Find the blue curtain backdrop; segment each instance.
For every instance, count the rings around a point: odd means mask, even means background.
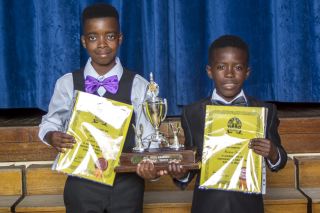
[[[108,2],[114,5],[119,11],[121,19],[121,28],[124,35],[124,40],[119,53],[122,63],[128,68],[148,78],[149,72],[153,72],[156,80],[160,86],[160,95],[168,99],[170,115],[178,115],[182,106],[207,96],[210,92],[213,85],[206,76],[207,50],[212,41],[223,34],[235,34],[241,36],[250,46],[252,73],[245,86],[246,92],[263,100],[283,102],[320,102],[320,0],[289,1],[285,0],[247,0],[237,1],[215,0],[113,0]],[[57,78],[85,64],[87,56],[80,43],[81,27],[80,21],[82,8],[96,1],[91,0],[1,0],[0,5],[0,108],[38,108],[46,110]]]

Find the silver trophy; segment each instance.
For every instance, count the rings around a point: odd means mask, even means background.
[[[145,151],[145,147],[143,146],[142,137],[143,131],[143,127],[141,123],[139,126],[139,128],[136,128],[134,124],[132,124],[135,134],[135,147],[133,149],[134,152],[143,152]]]
[[[178,150],[184,147],[182,143],[181,145],[179,142],[178,135],[181,129],[180,125],[179,124],[178,122],[175,127],[172,123],[169,123],[169,125],[172,131],[173,135],[174,139],[173,137],[173,142],[170,146],[170,148],[177,150]]]
[[[150,82],[147,89],[146,99],[143,105],[144,109],[144,112],[146,116],[154,128],[155,129],[155,133],[151,135],[150,142],[154,142],[158,143],[160,147],[169,147],[169,144],[167,139],[160,133],[159,128],[161,124],[161,122],[163,122],[166,117],[167,111],[167,103],[166,99],[161,99],[163,98],[158,97],[159,91],[159,86],[154,82],[152,73],[150,73]]]

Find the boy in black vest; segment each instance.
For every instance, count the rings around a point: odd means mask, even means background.
[[[207,98],[185,107],[181,118],[182,126],[184,130],[185,138],[185,143],[187,147],[196,147],[201,160],[203,145],[205,115],[206,105],[232,105],[247,106],[266,107],[268,110],[266,133],[266,138],[260,138],[252,139],[249,146],[256,153],[264,157],[267,165],[272,171],[277,171],[285,166],[287,160],[287,156],[285,151],[281,145],[280,138],[277,130],[279,122],[277,115],[276,107],[272,104],[264,103],[246,95],[242,89],[243,84],[250,74],[250,69],[248,65],[249,59],[249,53],[247,45],[242,39],[236,36],[226,35],[219,38],[212,43],[209,49],[209,53],[207,69],[208,76],[214,81],[215,88],[211,96]],[[216,190],[207,190],[199,189],[199,171],[188,171],[179,164],[170,164],[168,171],[180,187],[183,188],[196,176],[196,182],[194,190],[192,206],[192,212],[197,213],[209,213],[213,212],[226,213],[260,213],[264,212],[263,199],[261,194],[247,194],[239,192]]]
[[[67,148],[72,148],[75,141],[73,137],[63,132],[72,108],[72,101],[74,90],[79,90],[129,104],[134,105],[134,112],[123,149],[123,151],[130,151],[134,146],[134,133],[131,123],[142,123],[144,127],[144,136],[149,135],[153,130],[150,124],[147,120],[142,112],[142,104],[148,82],[139,75],[131,72],[123,68],[117,55],[117,51],[122,41],[123,37],[120,31],[119,20],[119,16],[117,10],[111,5],[100,3],[88,7],[84,10],[82,15],[83,33],[81,39],[83,47],[86,48],[90,56],[85,67],[72,73],[68,73],[57,80],[53,96],[50,102],[48,113],[44,116],[40,125],[39,137],[46,143],[54,147],[60,152]],[[65,185],[64,196],[64,200],[67,212],[76,213],[102,212],[115,213],[142,212],[144,185],[144,180],[135,173],[129,173],[125,174],[117,174],[112,188],[108,186],[75,177],[69,176]]]

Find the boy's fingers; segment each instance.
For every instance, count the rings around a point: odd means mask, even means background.
[[[167,174],[167,171],[165,170],[161,170],[157,172],[157,176],[162,176]]]
[[[54,148],[59,152],[64,153],[65,153],[65,148],[57,147]]]
[[[154,178],[157,174],[157,171],[156,171],[153,163],[149,160],[142,160],[137,166],[137,167],[136,171],[138,175],[146,179],[150,179]]]
[[[175,173],[179,170],[178,169],[177,166],[178,168],[177,164],[173,163],[169,163],[169,170],[171,173]]]
[[[65,138],[60,140],[62,141],[60,142],[65,143],[72,143],[73,144],[77,142],[73,139],[67,138]]]
[[[269,154],[269,149],[257,148],[253,148],[253,151],[256,153],[261,155],[265,157]]]
[[[250,140],[248,147],[251,149],[270,149],[271,145],[271,142],[268,140],[263,139],[265,140],[257,140],[251,139],[253,140]]]
[[[186,174],[187,170],[183,167],[184,166],[176,163],[171,162],[173,163],[170,163],[168,169],[170,174],[173,178],[177,178],[178,179],[182,177]]]
[[[60,136],[63,141],[66,142],[75,143],[76,142],[73,136],[63,133],[62,134],[61,136]]]
[[[136,171],[138,175],[145,178],[144,170],[143,167],[144,169],[144,164],[143,163],[139,163],[137,166]]]
[[[73,148],[73,143],[61,143],[60,146],[60,148],[69,148],[69,149]]]
[[[260,155],[264,157],[268,157],[269,155],[269,150],[265,149],[253,149],[253,150],[255,153]]]
[[[183,166],[181,165],[177,165],[177,172],[180,174],[183,170]]]

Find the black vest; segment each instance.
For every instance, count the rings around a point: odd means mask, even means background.
[[[124,70],[124,71],[121,78],[119,82],[119,86],[118,90],[116,94],[112,94],[107,91],[104,95],[104,97],[110,99],[132,105],[131,98],[131,94],[133,82],[135,75],[136,74],[127,70]],[[135,119],[135,114],[133,113],[124,145],[123,150],[123,152],[127,152],[131,151],[134,146],[135,142],[134,141],[134,131],[132,125],[134,123]],[[80,69],[72,73],[73,77],[74,90],[85,91],[84,76],[84,69]]]

